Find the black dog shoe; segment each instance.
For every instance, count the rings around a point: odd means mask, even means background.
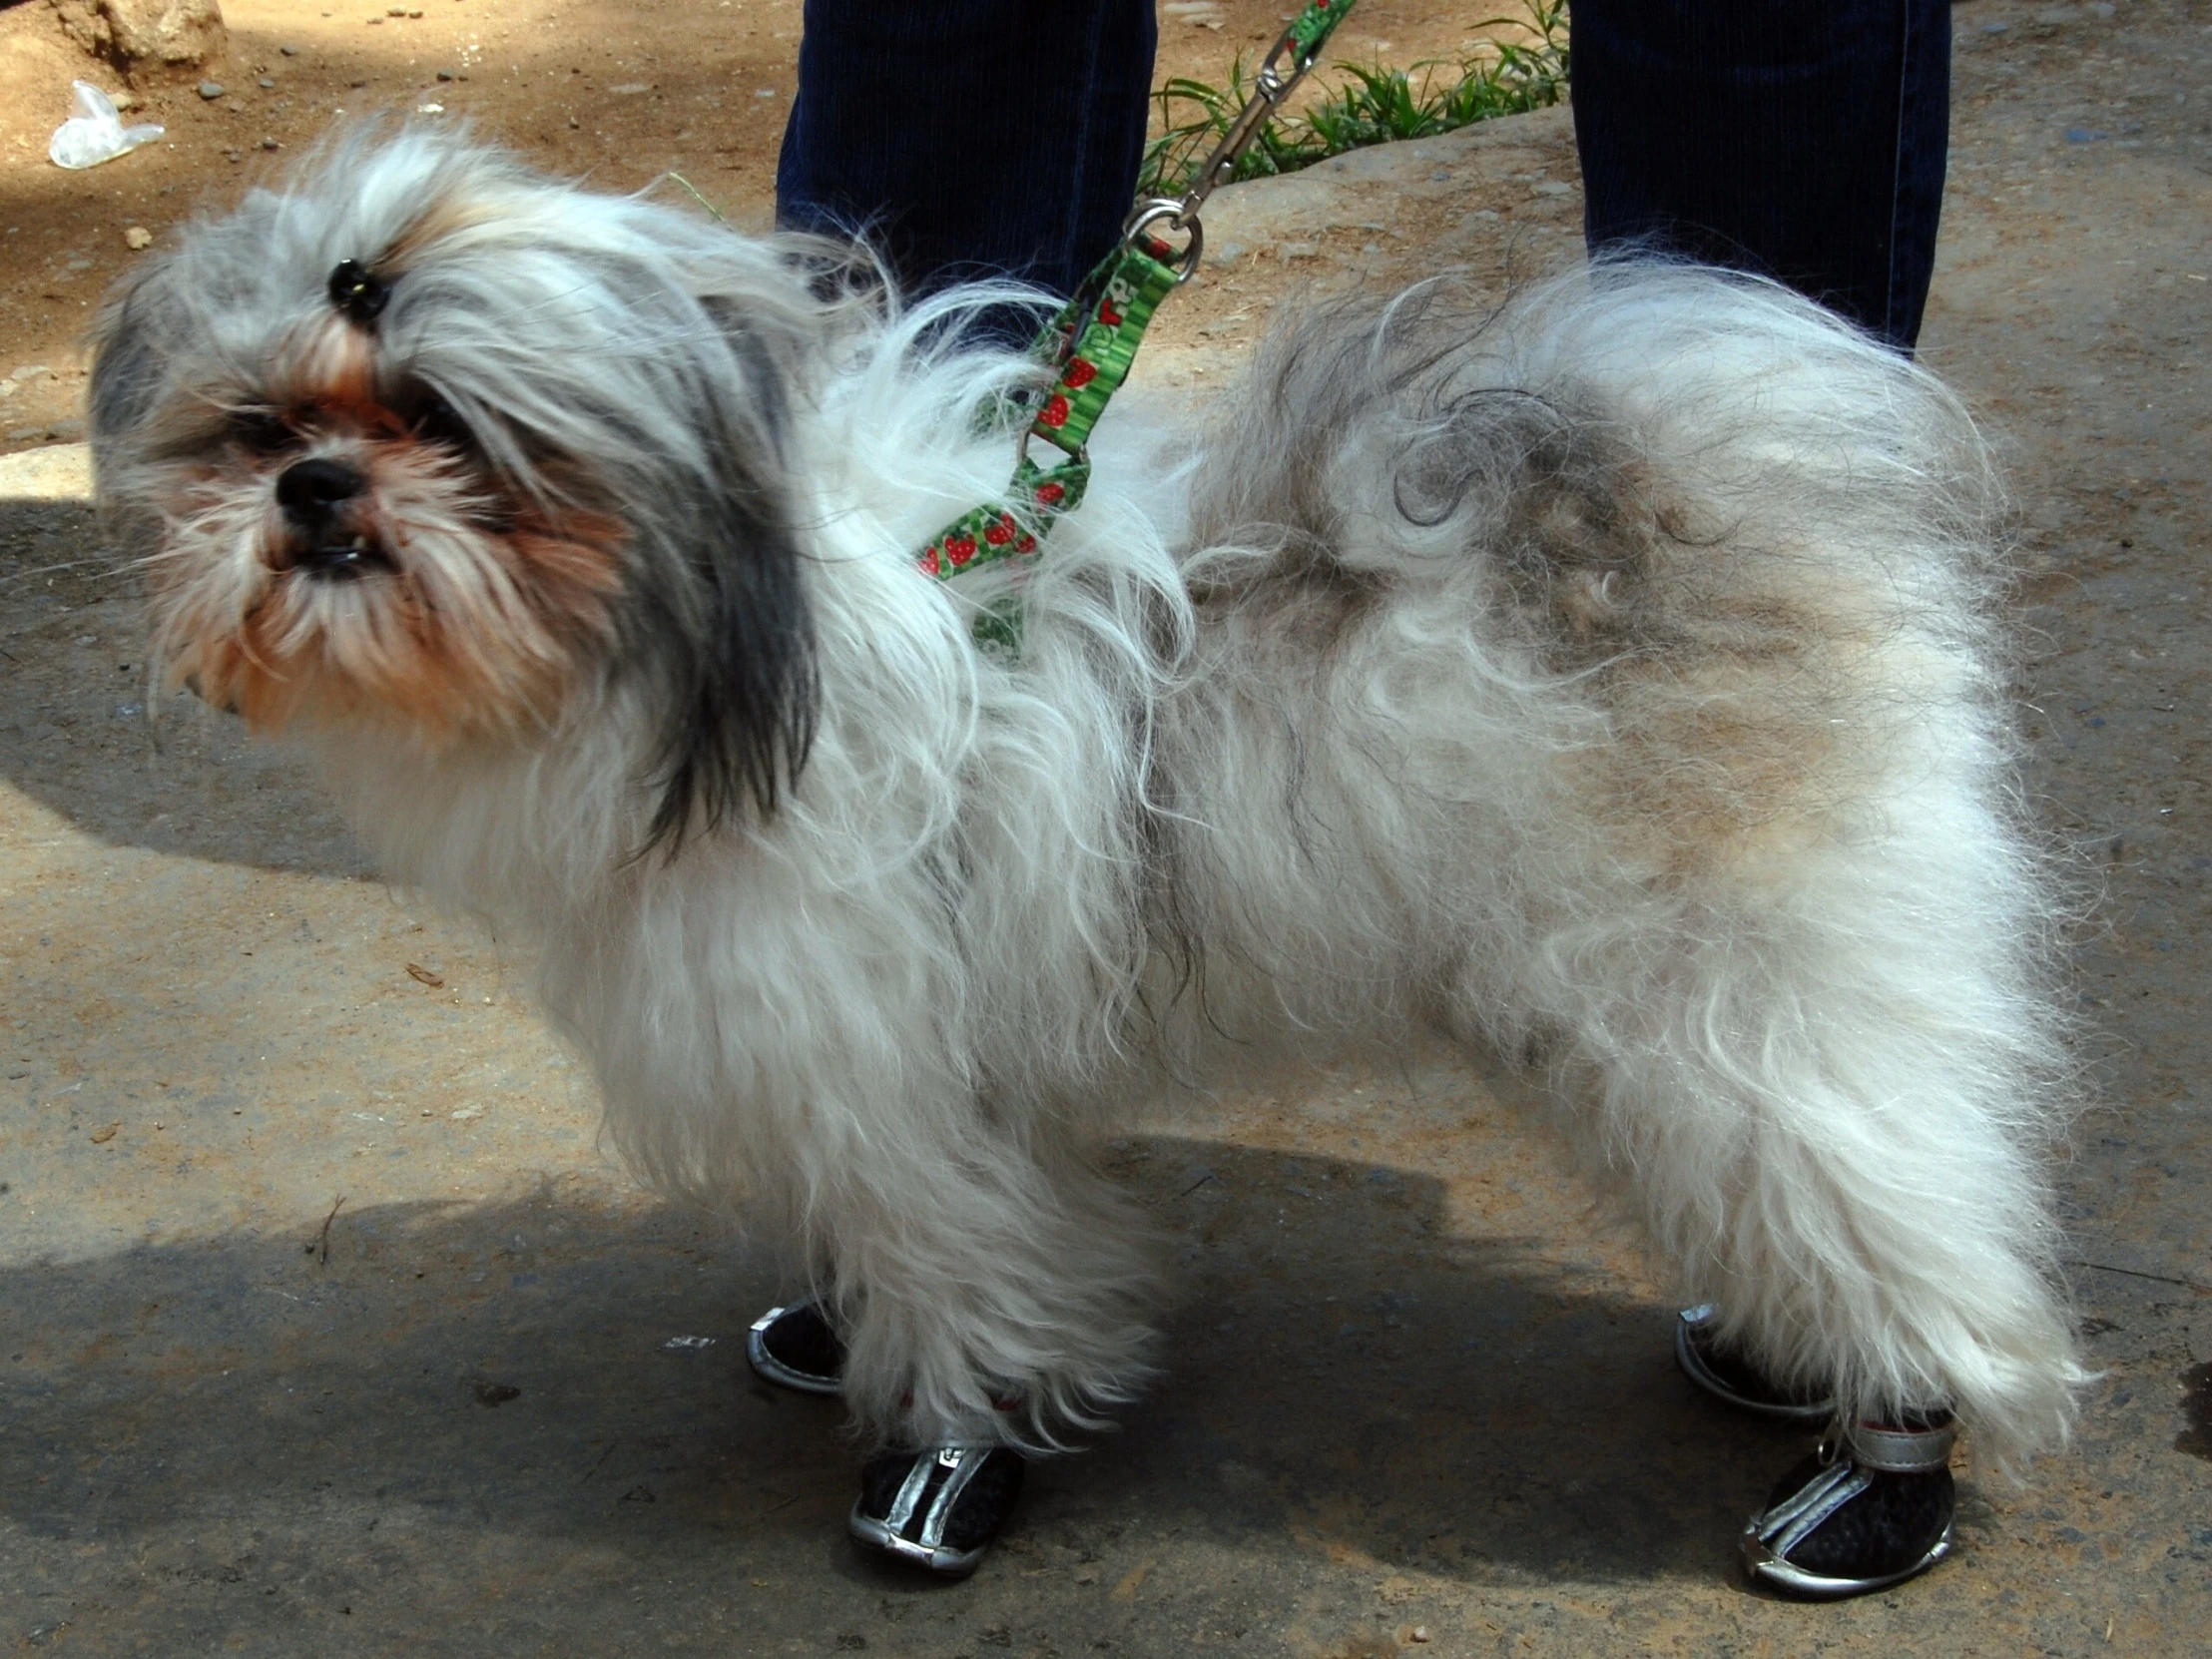
[[[844,1345],[817,1302],[772,1309],[750,1327],[747,1356],[756,1374],[774,1384],[812,1393],[833,1395],[841,1392],[841,1375],[845,1360]]]
[[[1014,1509],[1024,1481],[1026,1460],[1005,1446],[950,1446],[919,1451],[894,1452],[872,1460],[862,1469],[861,1492],[847,1521],[850,1534],[865,1546],[949,1579],[971,1574]]]
[[[1691,1381],[1713,1396],[1737,1408],[1783,1420],[1816,1423],[1826,1423],[1836,1415],[1833,1400],[1792,1392],[1763,1375],[1745,1357],[1721,1345],[1716,1335],[1718,1307],[1712,1303],[1681,1311],[1676,1322],[1675,1349],[1679,1367]]]
[[[1929,1569],[1949,1552],[1955,1497],[1948,1461],[1956,1433],[1947,1416],[1938,1425],[1896,1428],[1855,1422],[1841,1439],[1793,1468],[1775,1488],[1765,1509],[1751,1519],[1740,1541],[1746,1567],[1755,1580],[1798,1598],[1834,1599],[1885,1589]]]

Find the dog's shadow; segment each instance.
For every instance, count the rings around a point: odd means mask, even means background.
[[[18,1265],[0,1275],[0,1348],[12,1398],[0,1452],[0,1514],[34,1558],[109,1544],[205,1586],[297,1573],[329,1586],[515,1573],[517,1552],[540,1564],[648,1549],[655,1577],[839,1573],[888,1593],[920,1582],[862,1564],[841,1542],[855,1465],[833,1402],[776,1392],[749,1375],[744,1328],[777,1289],[765,1265],[662,1208],[605,1209],[550,1190],[504,1206],[397,1205],[339,1212],[328,1229],[140,1246],[99,1258]],[[1678,1570],[1706,1574],[1790,1452],[1791,1436],[1709,1407],[1671,1370],[1665,1312],[1556,1265],[1562,1241],[1451,1237],[1437,1181],[1366,1167],[1158,1137],[1129,1146],[1133,1182],[1188,1238],[1158,1385],[1083,1455],[1039,1464],[1000,1570],[1110,1583],[1184,1538],[1295,1559],[1303,1553],[1483,1579],[1637,1579]]]
[[[1480,1577],[1638,1579],[1674,1571],[1707,1574],[1807,1436],[1729,1413],[1694,1390],[1672,1363],[1672,1314],[1585,1261],[1575,1233],[1498,1237],[1449,1223],[1441,1181],[1372,1165],[1160,1138],[1138,1146],[1139,1181],[1183,1236],[1184,1300],[1167,1321],[1164,1383],[1083,1461],[1048,1466],[1029,1524],[1046,1539],[1076,1540],[1100,1511],[1149,1512],[1229,1538],[1273,1534],[1327,1556]]]
[[[147,628],[138,576],[108,552],[91,507],[81,500],[0,499],[0,666],[10,694],[0,702],[0,778],[100,841],[223,862],[357,877],[370,874],[369,862],[297,761],[276,747],[250,741],[240,720],[207,709],[186,693],[156,697],[147,674]]]

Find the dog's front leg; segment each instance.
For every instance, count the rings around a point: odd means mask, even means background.
[[[1132,1393],[1145,1376],[1151,1252],[1134,1208],[1085,1162],[1072,1134],[1053,1114],[979,1095],[961,1025],[957,954],[928,931],[943,905],[882,880],[778,884],[791,866],[754,865],[732,880],[714,868],[661,871],[626,925],[597,914],[547,964],[545,1000],[598,1070],[613,1140],[656,1186],[735,1209],[760,1231],[784,1235],[809,1268],[830,1329],[813,1320],[816,1347],[833,1354],[824,1385],[842,1393],[866,1442],[914,1460],[959,1448],[1050,1448]],[[928,1565],[958,1571],[980,1551],[937,1550]]]
[[[1048,1129],[964,1098],[919,1102],[909,1098],[870,1133],[854,1134],[839,1168],[826,1169],[809,1205],[809,1244],[833,1274],[835,1308],[846,1339],[843,1392],[859,1426],[880,1442],[907,1446],[1004,1442],[1042,1448],[1131,1394],[1146,1373],[1148,1265],[1140,1228],[1125,1202]]]
[[[1056,1115],[979,1094],[962,1030],[956,952],[931,947],[928,897],[849,885],[826,896],[820,884],[781,895],[764,870],[732,883],[666,874],[671,892],[650,894],[634,927],[595,926],[549,964],[545,1000],[598,1069],[613,1138],[629,1162],[662,1190],[703,1198],[796,1247],[846,1346],[841,1388],[861,1433],[876,1444],[1020,1443],[1042,1448],[1131,1393],[1143,1375],[1149,1255],[1135,1210],[1088,1165]]]
[[[843,1342],[816,1343],[817,1368],[827,1356],[859,1424],[885,1447],[865,1467],[848,1528],[863,1544],[944,1575],[971,1571],[1012,1509],[1022,1483],[1022,1451],[1048,1445],[1129,1394],[1143,1374],[1145,1257],[1123,1200],[1071,1155],[1049,1128],[956,1097],[917,1103],[909,1097],[879,1133],[854,1137],[808,1205],[809,1241],[834,1287],[827,1319],[811,1307],[793,1311],[798,1323],[842,1332]],[[791,1382],[762,1352],[781,1322],[773,1316],[754,1331],[754,1363],[773,1381]]]

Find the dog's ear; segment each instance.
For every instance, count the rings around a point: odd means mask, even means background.
[[[180,298],[168,260],[155,260],[140,267],[105,299],[89,333],[90,369],[87,397],[88,428],[100,519],[110,547],[122,557],[143,557],[158,548],[163,531],[163,515],[144,492],[151,475],[143,464],[157,436],[178,370],[178,341],[194,339],[198,319]]]
[[[91,367],[88,394],[89,433],[96,450],[140,426],[159,400],[170,371],[171,356],[167,344],[189,320],[176,301],[166,263],[156,260],[140,267],[104,300],[90,332]]]
[[[803,549],[794,522],[785,473],[791,406],[784,368],[773,352],[726,318],[719,318],[731,343],[732,364],[700,393],[691,413],[709,472],[698,500],[655,504],[671,517],[663,555],[674,567],[649,588],[639,620],[641,656],[661,669],[663,726],[652,777],[657,798],[646,849],[674,853],[692,830],[712,830],[743,811],[773,815],[805,764],[817,725],[819,686]]]

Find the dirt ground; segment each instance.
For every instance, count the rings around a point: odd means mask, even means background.
[[[149,91],[166,144],[82,176],[43,160],[76,61],[35,3],[0,13],[0,364],[39,365],[0,406],[18,452],[0,465],[0,1645],[92,1653],[729,1654],[1107,1655],[2192,1654],[2212,1620],[2212,1094],[2207,1088],[2212,530],[2212,4],[1960,4],[1952,171],[1925,355],[1985,414],[2018,489],[2030,799],[2097,896],[2077,936],[2073,982],[2100,1097],[2059,1173],[2074,1290],[2095,1367],[2076,1446],[2011,1487],[1963,1464],[1959,1557],[1902,1592],[1826,1609],[1768,1600],[1733,1574],[1733,1534],[1798,1441],[1709,1406],[1672,1372],[1663,1286],[1529,1125],[1519,1081],[1433,1053],[1259,1079],[1132,1131],[1114,1161],[1181,1244],[1164,1384],[1092,1451],[1039,1469],[1016,1526],[970,1584],[930,1586],[859,1560],[841,1538],[853,1462],[830,1407],[758,1386],[742,1365],[743,1327],[780,1289],[771,1259],[639,1194],[598,1149],[590,1091],[535,1018],[499,941],[383,887],[289,762],[181,698],[148,723],[137,607],[90,526],[83,447],[45,439],[77,415],[75,333],[138,224],[160,235],[354,108],[440,102],[554,166],[630,188],[675,165],[734,216],[765,220],[798,6],[424,1],[418,18],[235,3],[223,98]],[[1566,114],[1554,111],[1227,193],[1208,217],[1217,264],[1168,309],[1140,374],[1159,388],[1216,383],[1275,312],[1315,287],[1461,266],[1490,286],[1578,255],[1579,193]],[[1366,0],[1351,45],[1397,61],[1456,46],[1467,11]],[[1163,71],[1211,73],[1289,7],[1239,2],[1213,28],[1171,17]]]

